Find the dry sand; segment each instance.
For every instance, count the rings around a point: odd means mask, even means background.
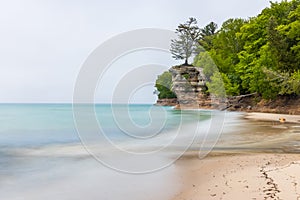
[[[295,200],[300,199],[300,154],[232,154],[231,155],[215,156],[210,156],[202,160],[195,158],[188,158],[184,157],[178,161],[178,166],[183,172],[181,179],[183,186],[182,191],[173,200],[203,200],[215,199],[230,200],[238,200],[243,199],[248,200],[274,199]]]
[[[255,112],[251,113],[246,113],[245,116],[246,119],[256,120],[263,121],[276,121],[276,122],[280,121],[280,117],[281,118],[285,119],[285,122],[288,123],[300,123],[300,115],[292,115],[282,114],[264,113],[258,113]]]
[[[238,153],[213,152],[207,157],[201,160],[197,156],[197,152],[188,152],[181,159],[176,162],[181,174],[180,180],[183,186],[181,191],[174,197],[174,200],[208,200],[212,199],[225,200],[267,200],[271,199],[296,200],[300,199],[300,154],[255,153]],[[287,123],[300,123],[300,116],[285,115],[277,114],[255,113],[247,113],[245,117],[252,120],[273,121],[278,121],[281,116],[285,118]]]

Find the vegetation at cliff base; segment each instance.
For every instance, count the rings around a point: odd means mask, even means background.
[[[156,81],[155,87],[157,88],[158,94],[158,98],[161,99],[169,99],[176,98],[176,94],[171,91],[172,83],[172,76],[170,72],[167,71],[160,75],[159,75]]]

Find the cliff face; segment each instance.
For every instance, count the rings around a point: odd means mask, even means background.
[[[214,109],[234,111],[259,112],[281,113],[288,114],[300,114],[300,96],[279,96],[273,100],[264,100],[260,95],[255,93],[251,94],[232,97],[230,97],[223,99],[214,98],[206,94],[207,87],[206,86],[206,79],[201,68],[196,67],[192,66],[175,66],[169,69],[172,75],[172,90],[176,95],[178,99],[160,99],[157,101],[157,105],[168,106],[174,106],[178,109],[189,109],[191,108],[196,109],[200,108],[205,109]]]
[[[201,68],[196,67],[192,66],[175,66],[169,69],[172,75],[172,91],[176,94],[178,103],[180,106],[180,108],[199,108],[199,105],[205,106],[204,105],[207,98],[205,94],[206,89],[206,80]]]
[[[240,99],[237,101],[233,101],[229,100],[229,102],[233,106],[229,106],[227,110],[232,111],[238,111],[255,112],[276,113],[289,114],[293,114],[300,115],[300,96],[279,96],[275,99],[271,100],[264,100],[260,95],[256,94],[257,95],[249,96]]]
[[[224,110],[229,108],[233,109],[233,107],[237,105],[235,98],[233,102],[223,98],[217,98],[212,95],[207,94],[207,87],[206,85],[207,81],[202,69],[202,68],[192,66],[188,65],[183,65],[181,66],[172,66],[169,70],[172,76],[172,86],[171,90],[177,95],[177,99],[159,99],[156,104],[163,106],[174,106],[178,109],[213,109]],[[248,105],[245,107],[253,107]]]
[[[177,99],[175,98],[171,98],[173,99],[158,99],[156,103],[156,105],[163,106],[177,106],[178,104]]]

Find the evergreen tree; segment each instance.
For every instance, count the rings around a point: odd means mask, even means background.
[[[212,41],[215,34],[216,34],[217,30],[218,27],[216,23],[212,22],[211,22],[199,31],[201,31],[201,37],[199,41],[199,45],[206,50],[211,50],[213,46],[213,45]]]
[[[188,65],[188,59],[193,55],[197,53],[197,47],[198,41],[200,37],[200,30],[198,26],[197,25],[197,20],[194,18],[190,18],[186,23],[182,24],[180,24],[176,30],[176,32],[179,38],[171,40],[171,44],[170,51],[175,59],[178,60],[183,60],[185,61],[184,65]]]

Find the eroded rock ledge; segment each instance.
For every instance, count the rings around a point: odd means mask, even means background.
[[[177,66],[171,67],[169,71],[171,72],[172,76],[172,90],[176,95],[178,99],[159,99],[156,105],[167,106],[174,106],[178,109],[213,109],[235,111],[260,112],[274,113],[291,114],[300,114],[300,96],[279,96],[273,100],[264,100],[260,95],[255,93],[253,94],[237,96],[238,97],[231,97],[224,99],[218,99],[207,95],[207,91],[206,80],[205,76],[201,68],[188,65],[183,65],[181,66]]]
[[[203,73],[201,68],[187,65],[187,66],[184,65],[180,66],[175,66],[169,69],[172,75],[172,91],[176,94],[177,98],[177,101],[181,108],[184,107],[199,107],[199,104],[201,104],[208,98],[205,94],[206,89],[206,79]]]
[[[156,105],[163,106],[177,106],[178,104],[177,98],[174,98],[170,99],[159,99],[157,100]]]

